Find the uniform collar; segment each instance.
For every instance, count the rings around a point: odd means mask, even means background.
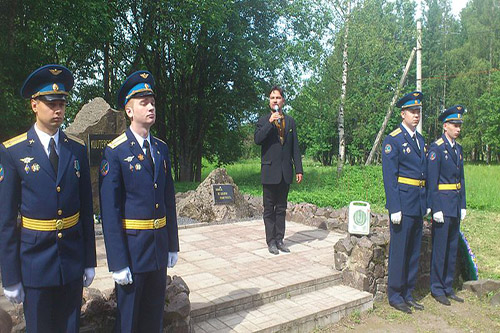
[[[411,138],[412,137],[414,136],[412,135],[416,135],[416,130],[414,131],[410,130],[404,123],[403,121],[401,124],[406,131],[407,131]]]
[[[133,127],[129,127],[131,132],[134,136],[142,150],[144,142],[145,141],[147,140],[151,148],[151,143],[150,134],[148,131],[148,136],[145,138],[144,138],[135,132],[132,128]]]
[[[52,136],[44,132],[37,127],[36,122],[34,125],[34,129],[45,151],[49,154],[49,143],[51,138],[54,138],[56,148],[56,152],[59,153],[59,128],[56,133]]]
[[[450,145],[450,146],[452,149],[455,145],[456,141],[455,140],[451,140],[451,142],[446,135],[443,135],[444,137]]]

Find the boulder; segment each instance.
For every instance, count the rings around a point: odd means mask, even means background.
[[[478,296],[481,297],[491,292],[495,291],[500,290],[500,281],[493,280],[489,279],[480,279],[482,280],[472,281],[468,281],[464,282],[463,287],[465,289],[470,291],[474,293]]]
[[[12,319],[9,313],[3,309],[1,307],[0,310],[0,333],[10,333],[12,329],[13,325]]]

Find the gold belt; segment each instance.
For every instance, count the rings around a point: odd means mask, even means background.
[[[412,185],[414,186],[425,187],[426,181],[424,180],[415,179],[404,177],[399,176],[398,178],[398,182],[403,184]]]
[[[460,190],[461,188],[461,183],[460,183],[452,184],[439,184],[438,186],[438,190]]]
[[[123,227],[125,229],[138,229],[142,230],[157,229],[164,227],[166,224],[166,217],[163,217],[159,219],[140,220],[132,219],[122,219]]]
[[[79,212],[78,212],[72,216],[60,219],[42,220],[29,218],[22,216],[22,226],[28,229],[40,231],[51,231],[67,229],[77,224],[79,220]]]

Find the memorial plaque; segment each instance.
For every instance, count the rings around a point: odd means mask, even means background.
[[[234,190],[232,185],[228,184],[214,184],[213,187],[214,200],[214,204],[218,205],[233,204],[234,204],[235,200],[234,199]]]
[[[88,134],[88,138],[89,156],[91,166],[99,166],[101,162],[104,149],[108,143],[115,139],[119,134]]]

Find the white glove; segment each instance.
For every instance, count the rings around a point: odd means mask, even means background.
[[[427,213],[423,216],[426,217],[430,214],[431,210],[431,208],[427,208],[426,212]]]
[[[438,222],[439,223],[444,223],[444,219],[443,212],[441,211],[434,213],[433,216],[434,221]]]
[[[399,212],[398,212],[391,214],[391,220],[393,224],[395,224],[399,225],[401,221],[402,217],[402,214],[400,210]]]
[[[464,220],[466,216],[466,209],[461,209],[461,220]]]
[[[25,295],[23,287],[21,282],[9,287],[4,287],[4,294],[5,296],[10,302],[18,304],[22,303],[24,300]]]
[[[85,268],[83,278],[83,286],[85,287],[89,287],[93,281],[93,280],[95,276],[95,268],[93,267],[88,267],[90,268]]]
[[[121,285],[132,284],[133,282],[132,275],[130,270],[129,267],[127,267],[123,269],[115,272],[112,272],[112,277],[117,284]]]
[[[178,258],[178,252],[169,252],[168,254],[167,267],[169,268],[173,268],[177,262]]]

